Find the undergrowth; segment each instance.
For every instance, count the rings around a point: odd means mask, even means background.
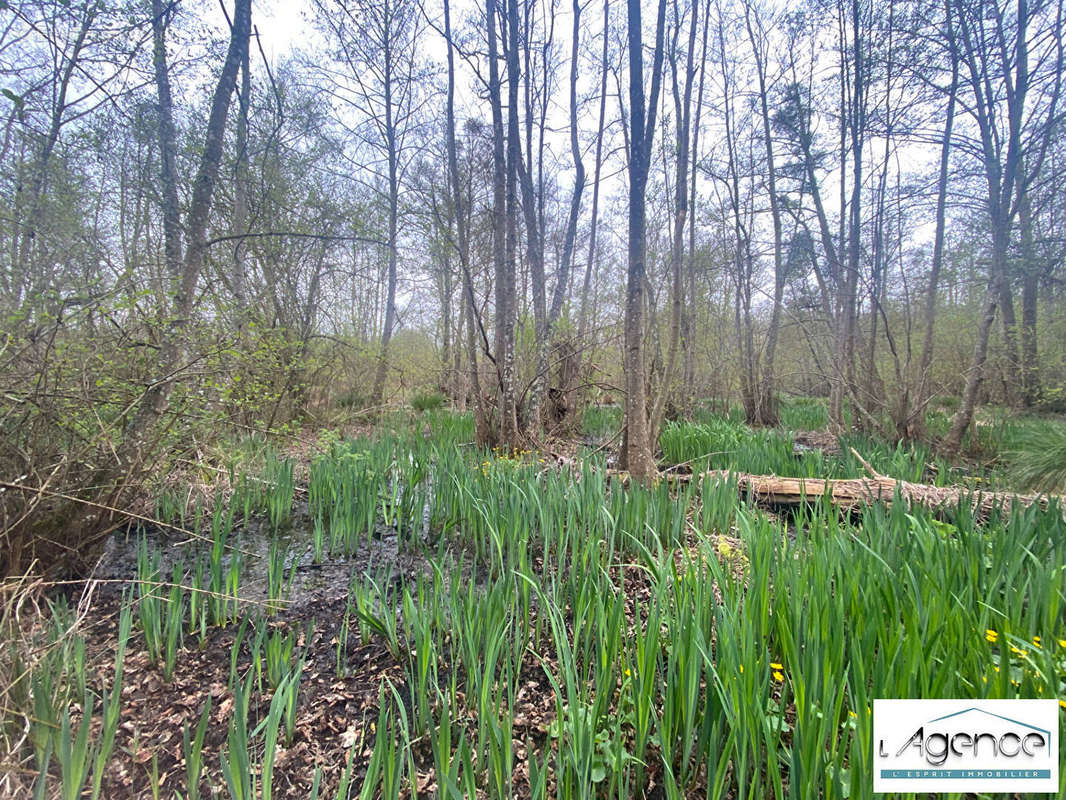
[[[319,536],[316,559],[344,559],[367,549],[387,529],[425,570],[354,573],[334,648],[336,681],[352,675],[351,642],[380,642],[400,672],[382,682],[342,765],[309,766],[310,797],[635,797],[661,786],[666,797],[872,798],[872,700],[883,697],[1063,697],[1066,693],[1066,528],[1060,508],[1029,507],[978,522],[967,512],[874,506],[856,518],[816,501],[785,520],[739,502],[733,480],[665,480],[643,487],[610,475],[599,456],[570,472],[548,467],[534,452],[505,457],[473,448],[470,417],[427,411],[430,432],[397,418],[372,438],[334,439],[309,467],[307,547]],[[207,543],[165,571],[148,545],[117,624],[120,649],[110,668],[90,667],[72,608],[56,600],[30,640],[5,614],[8,677],[3,727],[7,762],[45,797],[106,791],[114,769],[131,755],[113,744],[125,651],[148,652],[164,682],[174,658],[193,659],[213,629],[234,630],[225,702],[226,731],[212,739],[199,712],[177,738],[183,771],[152,778],[188,797],[202,796],[205,783],[234,798],[277,796],[276,766],[302,734],[295,721],[304,701],[312,623],[302,632],[275,626],[270,615],[290,599],[284,540],[277,538],[269,603],[257,610],[240,600],[245,574],[239,543],[244,519],[261,516],[274,534],[293,511],[293,487],[278,459],[235,485],[253,487],[183,517]],[[795,455],[788,434],[748,429],[733,419],[669,425],[662,441],[669,462],[757,472],[842,475],[862,469],[846,445],[838,457],[815,451]],[[910,479],[944,477],[926,450],[848,439],[876,469]]]

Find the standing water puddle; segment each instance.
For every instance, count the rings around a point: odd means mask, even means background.
[[[270,561],[274,543],[282,551],[284,560],[284,581],[287,587],[282,594],[282,608],[293,614],[326,601],[345,597],[353,580],[386,576],[391,585],[427,572],[427,560],[418,547],[401,547],[397,530],[379,523],[371,536],[364,536],[353,555],[323,553],[320,563],[314,559],[313,526],[306,503],[297,503],[290,522],[275,533],[268,519],[253,516],[246,524],[236,525],[228,538],[221,564],[224,575],[230,569],[235,554],[239,560],[238,596],[240,611],[268,605]],[[208,564],[212,548],[211,536],[192,536],[164,526],[147,524],[126,527],[115,532],[109,539],[91,577],[102,582],[101,591],[118,593],[138,581],[138,563],[143,541],[149,553],[159,555],[159,581],[170,581],[176,564],[181,565],[184,585],[190,586],[198,561]]]

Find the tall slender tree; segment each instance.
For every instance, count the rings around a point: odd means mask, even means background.
[[[624,436],[623,465],[638,480],[647,480],[657,471],[652,452],[651,432],[649,424],[645,368],[645,298],[647,277],[646,192],[650,169],[663,68],[666,0],[659,0],[658,5],[649,90],[645,93],[643,27],[640,0],[627,0],[627,22],[629,89],[628,156],[629,190],[627,238],[628,259],[625,298],[623,368],[625,376]]]

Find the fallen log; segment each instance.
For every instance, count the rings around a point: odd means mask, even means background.
[[[1036,503],[1047,509],[1050,499],[1054,498],[1065,508],[1064,498],[1056,495],[1023,495],[1009,492],[976,490],[960,486],[939,487],[900,480],[877,474],[866,477],[845,479],[794,478],[713,470],[703,474],[704,480],[735,480],[740,493],[763,505],[778,506],[795,506],[817,501],[820,497],[828,497],[831,504],[842,510],[853,511],[877,502],[889,506],[899,497],[909,506],[922,505],[937,511],[953,510],[961,505],[969,504],[976,518],[987,519],[997,508],[1007,513],[1015,504],[1025,508]]]

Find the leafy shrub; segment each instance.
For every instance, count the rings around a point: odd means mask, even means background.
[[[1052,388],[1048,388],[1044,390],[1040,398],[1039,405],[1039,409],[1046,413],[1066,414],[1066,386],[1057,386]]]

